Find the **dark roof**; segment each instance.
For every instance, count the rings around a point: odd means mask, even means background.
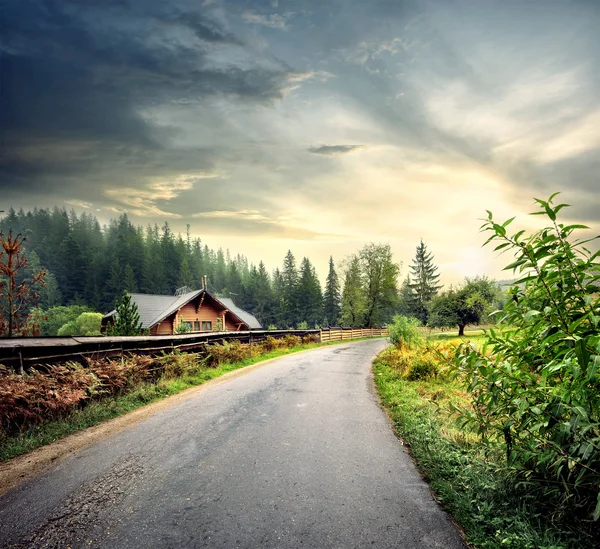
[[[220,302],[231,312],[238,317],[245,323],[247,324],[250,329],[261,329],[262,327],[258,320],[251,314],[236,306],[231,298],[225,298],[219,297],[218,300]]]
[[[137,304],[143,329],[147,329],[159,323],[166,318],[175,313],[178,309],[204,292],[204,289],[187,293],[177,296],[146,294],[131,294],[132,300]]]
[[[204,290],[197,290],[177,296],[135,293],[131,294],[132,301],[137,305],[142,325],[142,329],[148,329],[154,326],[173,314],[179,309],[187,303],[191,301],[201,294],[205,293],[224,308],[228,310],[242,322],[248,325],[249,328],[260,329],[261,325],[255,317],[249,313],[237,307],[230,298],[216,298]],[[115,309],[103,317],[105,320],[111,317],[116,313]]]

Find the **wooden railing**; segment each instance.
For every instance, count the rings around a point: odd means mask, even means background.
[[[350,340],[368,337],[383,337],[389,335],[389,328],[355,328],[333,327],[321,329],[321,342]]]
[[[0,365],[12,367],[21,371],[36,365],[75,361],[85,363],[85,358],[117,357],[126,354],[139,354],[156,355],[166,352],[180,351],[185,352],[197,352],[202,350],[206,345],[236,340],[245,343],[257,343],[263,341],[268,337],[281,338],[290,335],[303,337],[310,336],[317,338],[322,342],[350,340],[365,337],[373,337],[388,336],[388,330],[379,328],[341,328],[333,327],[324,329],[286,330],[260,330],[232,332],[213,332],[193,334],[161,336],[82,337],[14,338],[0,338]]]

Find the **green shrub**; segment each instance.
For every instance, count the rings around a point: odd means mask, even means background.
[[[58,336],[101,336],[100,328],[101,328],[102,313],[84,312],[79,315],[76,319],[65,324],[58,330]]]
[[[300,346],[302,343],[302,338],[299,336],[294,335],[286,334],[283,339],[285,347],[292,348]]]
[[[439,363],[437,359],[430,354],[419,355],[414,356],[405,378],[409,381],[416,381],[434,378],[437,376],[439,369]]]
[[[389,327],[389,339],[391,343],[399,347],[407,346],[410,347],[417,345],[422,341],[422,336],[419,330],[420,323],[417,319],[408,317],[401,315],[396,315]]]
[[[492,233],[487,242],[499,242],[495,249],[514,251],[515,261],[505,268],[520,273],[520,279],[514,283],[497,328],[489,331],[489,340],[494,346],[494,354],[485,354],[468,345],[461,346],[456,356],[456,376],[465,382],[473,400],[473,410],[463,410],[464,421],[473,424],[489,445],[503,444],[508,465],[520,479],[540,489],[542,499],[548,502],[550,514],[566,513],[584,521],[597,520],[600,516],[600,318],[600,270],[597,261],[600,252],[591,253],[584,246],[586,240],[570,241],[572,232],[584,226],[559,224],[555,219],[565,204],[553,205],[554,194],[548,201],[536,199],[541,213],[551,219],[549,226],[529,236],[520,231],[511,237],[506,234],[511,219],[500,225],[494,221],[490,211],[482,228]]]

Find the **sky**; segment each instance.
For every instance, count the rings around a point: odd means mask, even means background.
[[[511,278],[500,270],[510,259],[481,246],[486,237],[478,231],[487,209],[500,220],[517,215],[516,227],[533,229],[540,218],[526,216],[534,209],[533,197],[545,198],[557,190],[572,207],[563,211],[564,219],[600,228],[600,0],[5,0],[0,15],[0,209],[62,206],[95,214],[103,223],[125,211],[136,225],[169,223],[177,233],[190,224],[192,233],[213,248],[224,247],[275,268],[290,248],[298,259],[307,255],[324,278],[330,254],[337,263],[369,242],[389,244],[405,276],[421,238],[426,243],[447,285],[475,275]]]

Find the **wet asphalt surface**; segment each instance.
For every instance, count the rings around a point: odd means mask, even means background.
[[[36,478],[0,497],[0,547],[70,548],[87,547],[126,548],[432,548],[455,549],[464,547],[460,534],[432,497],[430,491],[394,434],[374,392],[370,370],[371,361],[386,345],[382,339],[322,348],[284,358],[207,389],[129,429],[69,457]]]

